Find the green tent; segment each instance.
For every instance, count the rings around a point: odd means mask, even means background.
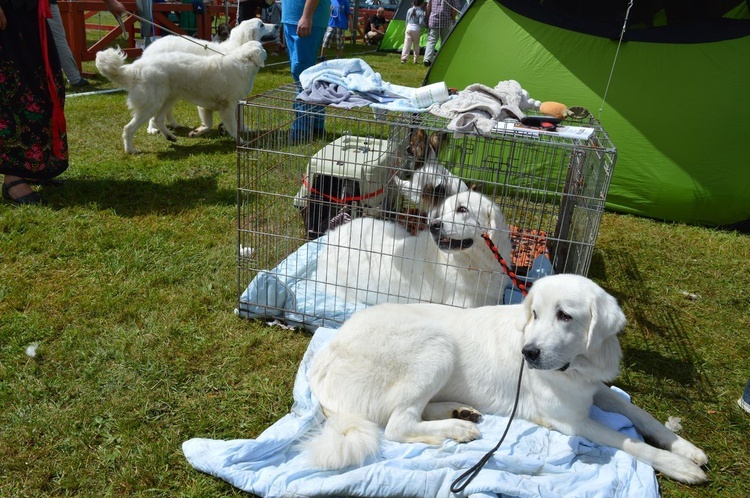
[[[675,8],[663,10],[670,2],[643,1],[629,12],[627,29],[623,30],[628,1],[546,0],[474,0],[458,22],[427,74],[425,84],[443,81],[450,87],[463,88],[475,82],[493,86],[502,80],[515,79],[536,99],[587,107],[601,122],[619,153],[606,205],[609,209],[661,219],[711,225],[728,225],[750,220],[750,172],[744,150],[750,134],[743,121],[750,116],[750,63],[750,23],[746,1],[729,0],[672,2]]]

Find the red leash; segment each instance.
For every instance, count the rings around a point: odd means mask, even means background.
[[[494,243],[486,232],[482,233],[482,235],[487,245],[505,272],[509,277],[513,283],[521,292],[524,297],[528,294],[528,287],[518,280],[517,276],[509,267],[499,252],[499,251]],[[530,283],[527,285],[530,287]]]
[[[38,9],[38,19],[40,35],[40,41],[45,69],[47,87],[53,104],[51,125],[52,139],[52,151],[55,156],[60,159],[65,159],[65,154],[63,148],[62,134],[66,132],[66,122],[62,104],[60,100],[54,78],[54,74],[51,67],[48,50],[49,42],[47,35],[47,19],[52,17],[49,5],[48,0],[39,0]]]
[[[335,197],[319,191],[310,186],[306,175],[302,177],[302,182],[305,187],[307,187],[310,192],[321,196],[329,200],[339,204],[345,204],[349,202],[359,201],[368,199],[380,195],[384,192],[384,188],[381,188],[375,191],[363,196],[350,196],[342,198]]]

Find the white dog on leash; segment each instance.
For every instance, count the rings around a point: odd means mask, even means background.
[[[96,66],[99,72],[118,86],[128,91],[127,103],[133,114],[132,120],[124,127],[123,134],[124,148],[127,153],[134,153],[133,137],[136,130],[153,116],[157,116],[155,125],[168,140],[176,142],[176,137],[166,128],[163,117],[177,100],[188,100],[208,110],[218,111],[230,136],[237,138],[237,102],[251,91],[256,75],[266,59],[266,53],[259,41],[250,41],[230,51],[225,55],[198,56],[180,52],[156,55],[139,59],[131,64],[125,64],[126,55],[120,49],[108,49],[97,53]]]
[[[510,261],[511,247],[507,225],[498,205],[478,192],[466,191],[447,198],[432,211],[427,230],[421,231],[415,237],[400,224],[373,218],[358,218],[328,232],[328,240],[318,260],[316,274],[311,278],[334,288],[325,292],[336,294],[345,300],[369,304],[388,302],[409,302],[426,301],[465,307],[472,307],[501,303],[508,279],[481,235],[487,233],[505,260]]]
[[[570,435],[582,436],[597,444],[618,447],[677,481],[694,484],[707,480],[701,466],[707,462],[706,454],[604,385],[618,375],[621,351],[617,335],[625,326],[625,317],[614,298],[589,279],[574,275],[557,275],[538,279],[522,304],[463,309],[433,304],[383,304],[355,313],[314,360],[310,373],[310,386],[327,419],[322,431],[305,444],[312,462],[318,468],[334,469],[363,464],[367,458],[377,453],[382,429],[387,440],[439,444],[448,438],[463,443],[481,437],[476,424],[482,413],[510,415],[514,402],[519,366],[526,362],[516,416]],[[627,416],[643,436],[655,445],[632,439],[588,417],[592,404]]]
[[[146,59],[161,54],[171,54],[177,52],[191,53],[198,56],[208,56],[226,53],[250,41],[278,40],[279,32],[279,25],[264,23],[257,17],[244,21],[230,31],[228,39],[222,42],[209,41],[185,36],[170,35],[157,39],[144,49],[141,59]],[[211,130],[213,123],[213,114],[211,110],[198,106],[198,113],[202,124],[190,132],[189,137],[198,137]],[[178,127],[170,107],[159,119],[163,119],[170,127]],[[157,117],[152,117],[149,122],[148,133],[155,134],[160,132],[155,123]]]

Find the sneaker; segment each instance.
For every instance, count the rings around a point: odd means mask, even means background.
[[[741,398],[737,400],[737,402],[738,406],[743,409],[743,410],[749,414],[750,414],[750,403],[746,402],[744,398]]]
[[[69,84],[73,87],[81,87],[86,86],[90,84],[90,82],[84,78],[81,78],[79,81]]]
[[[424,65],[425,67],[429,67],[431,64],[432,63],[428,60],[424,60]]]
[[[403,64],[407,61],[403,59],[399,62],[401,62],[401,64]]]

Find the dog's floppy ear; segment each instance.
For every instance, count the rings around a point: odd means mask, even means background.
[[[415,166],[415,170],[424,165],[425,155],[426,157],[427,137],[426,133],[422,128],[418,128],[412,131],[410,139],[410,145],[407,150],[413,157]]]
[[[618,375],[622,353],[617,334],[624,328],[626,319],[615,298],[596,285],[595,296],[590,303],[591,321],[589,327],[586,348],[586,354],[580,356],[575,368],[581,371],[587,371],[589,375],[599,379],[603,382],[611,381]]]
[[[244,59],[251,61],[258,67],[264,67],[264,63],[267,55],[261,44],[258,42],[249,42],[243,45],[243,51],[242,55]]]
[[[601,348],[606,340],[615,336],[623,329],[626,323],[626,318],[623,312],[619,306],[616,299],[598,286],[596,286],[595,295],[590,304],[591,319],[588,334],[586,347],[588,351],[593,351]]]
[[[434,132],[429,136],[428,143],[428,152],[426,159],[437,159],[439,156],[440,149],[443,143],[447,142],[448,138],[448,134],[444,132]]]
[[[437,205],[448,197],[446,188],[443,183],[436,184],[431,184],[425,185],[422,191],[422,196],[424,203],[431,206],[435,206]]]
[[[489,224],[486,228],[489,230],[489,234],[493,241],[497,244],[496,236],[499,235],[499,229],[505,227],[507,230],[507,225],[505,221],[505,218],[499,205],[494,202],[489,202],[488,218]],[[509,260],[507,263],[512,264]]]
[[[523,331],[531,321],[532,317],[533,292],[531,292],[522,300],[522,312],[518,316],[515,325],[516,329]]]

